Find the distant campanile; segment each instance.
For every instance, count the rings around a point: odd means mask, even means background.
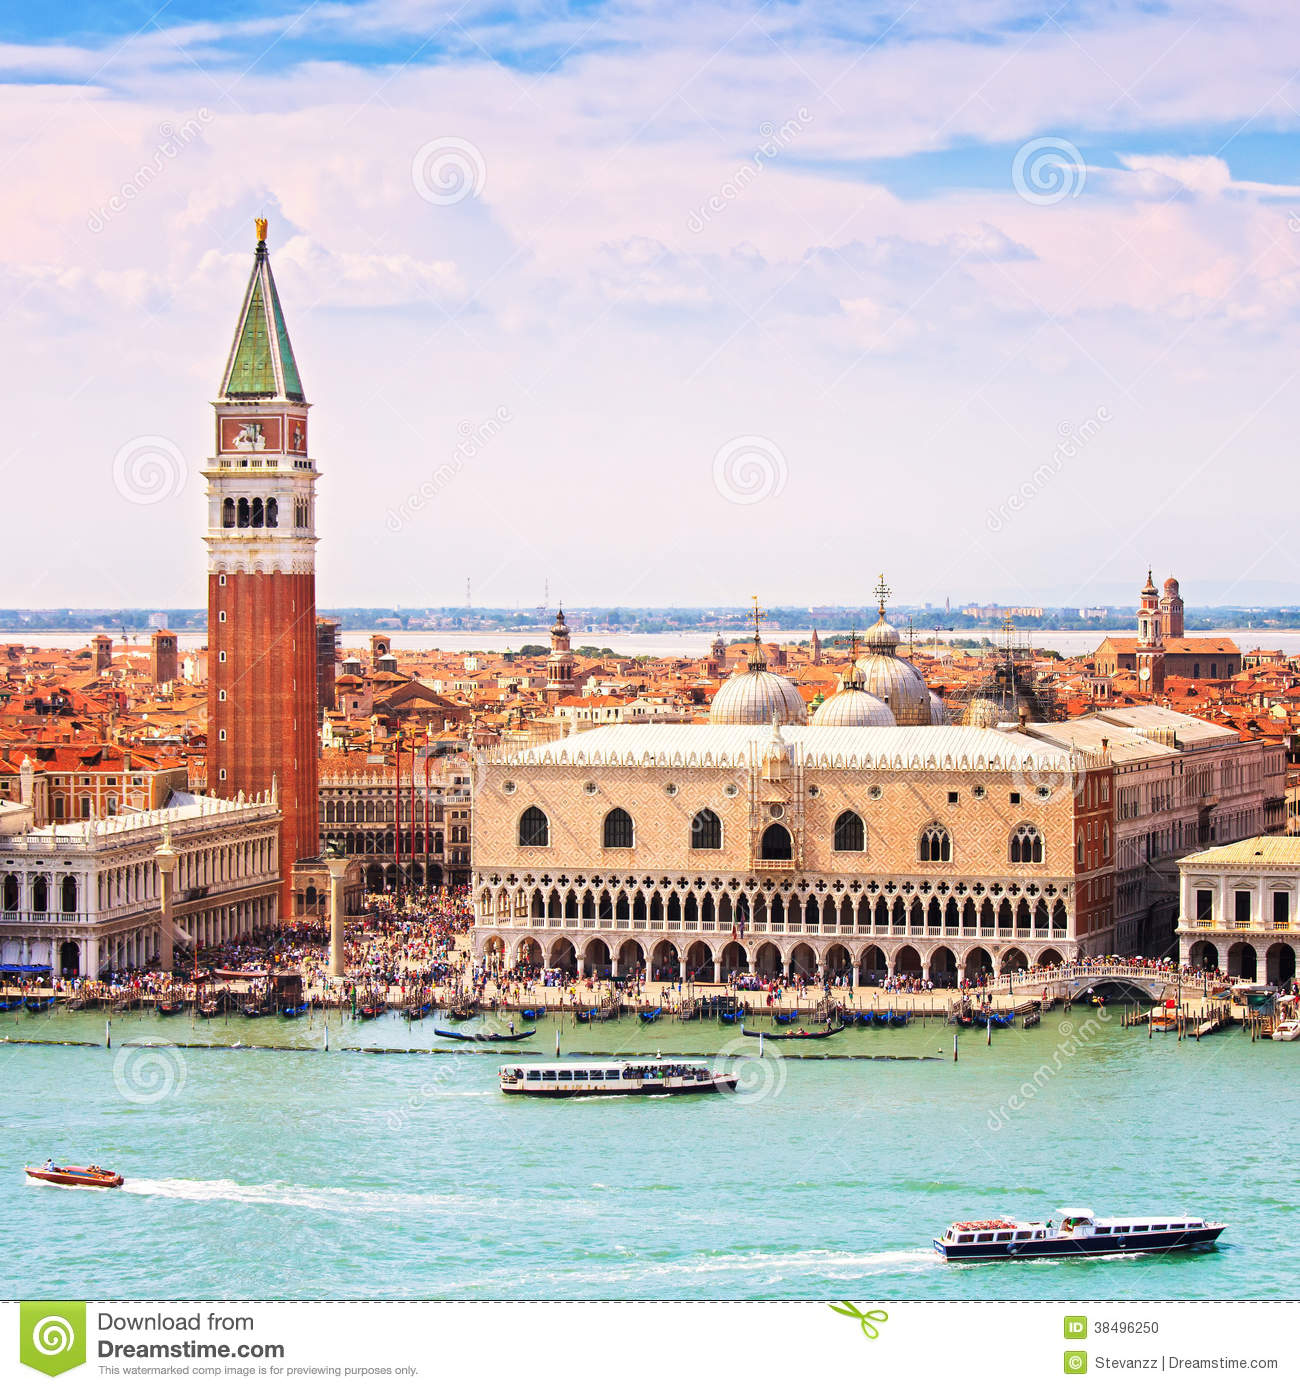
[[[277,782],[283,815],[280,843],[281,916],[292,915],[292,864],[319,854],[316,703],[315,490],[318,474],[307,443],[309,411],[270,266],[264,219],[257,219],[255,257],[215,407],[215,456],[207,460],[208,638],[208,787],[215,795],[260,794]]]

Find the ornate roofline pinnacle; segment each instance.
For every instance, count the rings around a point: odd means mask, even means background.
[[[879,575],[878,583],[873,591],[878,600],[878,616],[883,619],[886,615],[886,603],[892,592],[886,582],[883,572]]]
[[[753,649],[748,664],[748,670],[753,671],[763,671],[767,669],[766,658],[761,644],[760,621],[766,615],[765,611],[760,609],[757,595],[752,595],[753,604],[752,615],[754,624]]]

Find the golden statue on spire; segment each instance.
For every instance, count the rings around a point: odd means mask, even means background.
[[[268,220],[264,217],[259,217],[255,219],[255,227],[258,243],[265,243],[267,238]]]

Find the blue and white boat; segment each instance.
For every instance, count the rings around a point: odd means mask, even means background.
[[[1210,1248],[1227,1227],[1193,1217],[1096,1217],[1090,1208],[1059,1208],[1053,1222],[1025,1222],[1005,1217],[952,1223],[932,1244],[946,1260],[976,1262],[1053,1257],[1057,1258],[1120,1253],[1129,1254]]]

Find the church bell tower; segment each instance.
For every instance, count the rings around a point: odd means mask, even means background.
[[[1154,698],[1164,691],[1164,665],[1163,620],[1159,605],[1159,597],[1150,569],[1146,583],[1141,593],[1137,616],[1138,632],[1136,662],[1139,691]]]
[[[215,405],[214,456],[207,460],[208,642],[209,659],[207,777],[209,791],[219,796],[258,795],[277,785],[283,818],[280,831],[281,917],[292,915],[292,865],[319,855],[316,701],[315,526],[316,466],[308,451],[308,408],[271,270],[264,219],[257,219],[254,261]]]

